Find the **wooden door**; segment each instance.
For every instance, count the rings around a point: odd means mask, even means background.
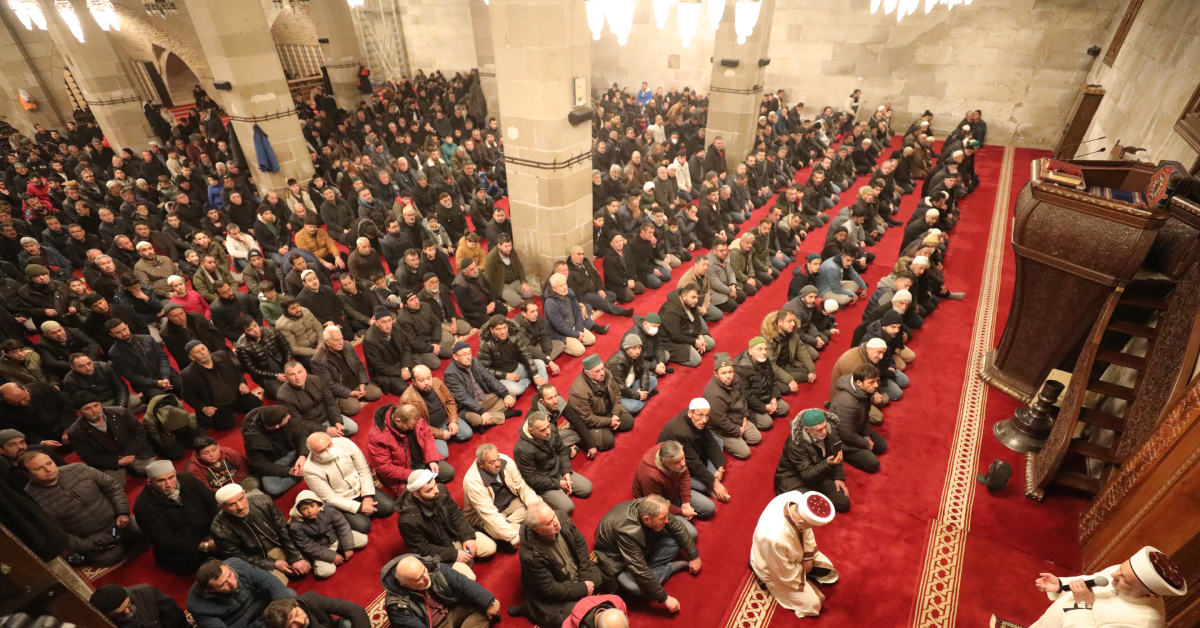
[[[1105,94],[1105,90],[1095,86],[1085,86],[1077,99],[1059,142],[1055,150],[1055,156],[1059,159],[1071,159],[1079,152],[1088,152],[1095,149],[1087,145],[1080,146],[1096,112]]]

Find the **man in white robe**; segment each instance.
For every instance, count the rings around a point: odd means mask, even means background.
[[[1162,628],[1165,624],[1164,596],[1173,595],[1180,596],[1186,594],[1186,581],[1167,556],[1155,548],[1146,546],[1126,561],[1089,576],[1058,578],[1048,573],[1041,573],[1035,583],[1039,590],[1047,593],[1054,603],[1031,628]],[[1105,576],[1110,584],[1089,589],[1083,581]],[[1060,592],[1061,586],[1070,588]]]
[[[824,597],[815,583],[832,584],[838,580],[838,574],[827,557],[818,550],[813,528],[824,525],[834,518],[835,512],[832,502],[821,493],[791,491],[781,494],[772,500],[761,515],[754,532],[750,563],[755,574],[781,606],[791,610],[800,618],[819,615]]]

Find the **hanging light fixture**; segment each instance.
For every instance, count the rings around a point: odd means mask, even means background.
[[[707,7],[709,20],[714,31],[718,29],[725,10],[726,0],[708,0]]]
[[[610,31],[617,36],[619,45],[625,45],[631,30],[636,0],[606,0],[606,15],[609,25]]]
[[[88,0],[87,4],[89,11],[100,27],[105,31],[113,30],[120,31],[120,23],[111,0]]]
[[[47,25],[46,20],[39,4],[32,0],[8,0],[9,7],[23,24],[27,30],[32,30],[35,24],[39,30],[47,30]]]
[[[665,28],[671,6],[677,0],[653,0],[653,11],[657,27],[660,31]]]
[[[348,5],[352,8],[358,8],[363,6],[366,0],[348,0]],[[488,0],[485,0],[485,6],[488,2]]]
[[[77,38],[79,42],[84,42],[85,40],[80,21],[78,16],[69,0],[55,0],[55,6],[64,22],[72,34]]]
[[[689,48],[697,30],[699,18],[701,10],[701,4],[700,0],[679,0],[677,7],[677,15],[678,29],[682,42],[682,47]]]
[[[948,10],[960,4],[970,5],[972,0],[871,0],[871,13],[876,13],[882,8],[885,15],[890,15],[895,10],[897,22],[902,21],[904,17],[914,14],[923,1],[925,13],[929,15],[938,4],[946,6]]]
[[[142,4],[144,9],[148,14],[163,18],[169,15],[174,15],[178,12],[174,0],[142,0]]]
[[[600,40],[605,22],[606,4],[605,0],[584,0],[588,26],[592,34],[594,40]]]
[[[759,17],[761,10],[761,0],[736,0],[735,5],[735,29],[738,44],[744,44],[748,36],[752,34]]]

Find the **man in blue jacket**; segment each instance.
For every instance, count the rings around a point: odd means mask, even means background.
[[[832,299],[841,306],[855,303],[858,299],[858,292],[864,291],[867,286],[852,266],[854,255],[853,251],[846,249],[839,255],[832,256],[824,261],[819,267],[816,280],[816,286],[818,293],[822,299]]]
[[[392,628],[433,628],[440,625],[449,628],[486,628],[501,609],[499,600],[480,585],[445,564],[413,554],[406,554],[390,561],[381,571],[381,583],[385,592],[385,608]]]
[[[270,573],[237,558],[230,558],[223,561],[213,559],[204,563],[196,573],[195,581],[187,595],[187,608],[199,628],[250,628],[258,624],[261,614],[273,600],[295,597],[296,593],[291,589],[286,587]]]

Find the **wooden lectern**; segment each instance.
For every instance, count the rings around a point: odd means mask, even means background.
[[[1016,275],[1011,309],[998,347],[987,354],[982,375],[985,382],[1026,403],[1031,403],[1052,368],[1071,370],[1077,351],[1105,303],[1115,290],[1135,278],[1170,213],[1146,208],[1137,198],[1146,190],[1155,171],[1154,165],[1134,162],[1078,160],[1066,162],[1079,167],[1086,182],[1086,192],[1049,182],[1042,174],[1045,160],[1035,160],[1031,165],[1034,176],[1020,194],[1015,211],[1012,241],[1016,262]]]

